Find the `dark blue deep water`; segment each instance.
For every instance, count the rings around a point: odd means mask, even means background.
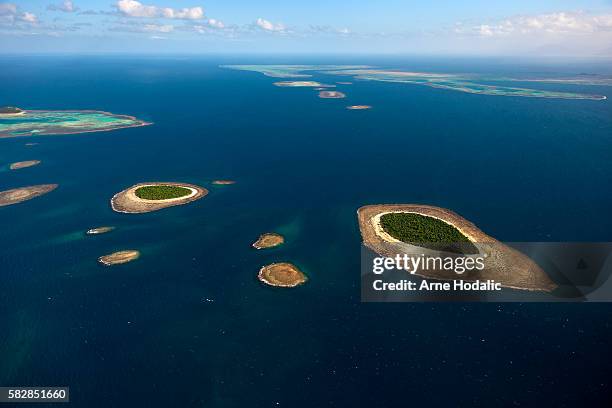
[[[452,209],[503,241],[612,241],[612,101],[554,100],[474,95],[413,85],[367,82],[338,87],[348,95],[347,100],[321,100],[312,89],[277,88],[262,74],[219,69],[219,63],[362,63],[426,71],[543,74],[610,73],[610,67],[432,60],[203,58],[3,57],[0,61],[0,105],[14,105],[29,109],[92,109],[132,115],[154,122],[153,126],[90,134],[0,140],[0,190],[35,184],[59,183],[57,191],[25,203],[0,208],[0,385],[70,386],[73,407],[219,407],[604,406],[612,385],[612,305],[601,304],[360,304],[360,239],[355,210],[362,205],[380,203],[424,203]],[[139,181],[186,181],[210,188],[210,195],[192,204],[143,215],[115,214],[109,207],[110,196]],[[275,261],[295,262],[309,275],[309,283],[292,291],[263,287],[255,278],[260,265]],[[108,269],[96,264],[97,257],[119,249],[140,249],[141,260]],[[266,252],[253,251],[249,246],[262,231],[283,232],[288,244]],[[539,85],[543,88],[612,95],[612,87]],[[39,166],[12,172],[7,169],[9,162],[42,159]],[[85,238],[84,230],[103,225],[117,226],[113,233]],[[372,111],[347,111],[346,104],[373,104]],[[210,186],[211,179],[237,179],[234,186]],[[322,82],[343,80],[318,74]]]

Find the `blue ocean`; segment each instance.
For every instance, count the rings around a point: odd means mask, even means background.
[[[106,132],[0,139],[0,190],[45,183],[60,184],[54,192],[23,203],[0,208],[0,386],[69,386],[72,407],[318,407],[497,406],[510,401],[515,406],[603,406],[612,388],[612,317],[610,304],[432,303],[360,303],[360,235],[355,211],[363,205],[385,203],[422,203],[452,209],[500,241],[612,241],[612,102],[479,95],[416,85],[355,80],[351,85],[336,85],[347,99],[320,99],[311,88],[276,88],[275,79],[258,73],[219,68],[225,64],[361,64],[427,72],[462,72],[525,76],[611,75],[611,66],[601,63],[371,57],[257,57],[247,56],[86,57],[5,56],[0,59],[0,104],[40,110],[98,110],[134,116],[154,125]],[[172,181],[198,184],[210,190],[209,196],[190,204],[141,215],[113,213],[108,201],[117,192],[142,181]],[[296,263],[310,279],[295,290],[266,287],[256,279],[260,266],[279,261]],[[612,86],[518,82],[516,86],[612,96]],[[123,249],[138,249],[143,255],[136,262],[108,268],[96,263],[99,256]],[[287,244],[264,252],[249,246],[263,232],[283,233]],[[39,166],[10,172],[8,164],[24,160],[42,160]],[[106,224],[117,229],[101,236],[85,236],[84,231]],[[329,83],[351,80],[317,72],[314,79]],[[347,111],[346,105],[372,105],[371,111]],[[237,181],[228,187],[210,184],[217,178]]]

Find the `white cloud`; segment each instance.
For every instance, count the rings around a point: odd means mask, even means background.
[[[192,8],[185,8],[178,10],[170,8],[163,8],[162,11],[163,17],[167,18],[176,19],[181,19],[196,20],[204,18],[204,10],[200,7],[194,7]]]
[[[0,3],[0,25],[5,26],[12,26],[18,28],[23,28],[23,26],[32,26],[38,24],[38,19],[36,15],[30,12],[21,12],[15,4],[11,3]]]
[[[171,24],[147,23],[144,24],[139,21],[135,21],[119,21],[116,25],[109,27],[109,31],[120,32],[134,33],[163,34],[168,34],[174,32],[176,27]]]
[[[608,31],[612,31],[612,14],[594,15],[582,12],[559,12],[553,13],[529,16],[517,16],[495,22],[467,27],[459,25],[454,32],[466,34],[476,34],[484,37],[539,34],[552,35],[581,34],[590,34]]]
[[[282,32],[286,30],[286,27],[282,24],[279,23],[275,24],[269,21],[262,18],[258,18],[255,23],[257,27],[261,28],[263,30],[273,32]]]
[[[326,25],[310,25],[308,31],[312,33],[319,34],[344,35],[343,36],[351,34],[351,31],[347,28],[337,28],[332,26]]]
[[[129,17],[154,18],[158,17],[172,19],[197,20],[204,18],[204,11],[202,7],[185,8],[181,9],[175,9],[167,7],[161,7],[150,5],[145,5],[135,0],[118,0],[116,6],[120,13]]]
[[[151,18],[159,16],[159,9],[155,6],[147,6],[137,1],[133,0],[119,0],[117,3],[117,7],[119,11],[123,14],[127,16],[134,17],[144,17]]]
[[[64,0],[61,4],[57,5],[56,4],[52,4],[47,7],[48,10],[55,11],[60,11],[69,13],[74,12],[78,10],[78,7],[75,6],[73,1],[71,0]]]
[[[215,19],[207,19],[203,24],[199,24],[191,26],[193,30],[201,34],[230,31],[234,31],[232,30],[236,27],[227,27],[222,21]]]
[[[9,3],[0,3],[0,16],[13,16],[17,14],[17,7],[15,4]]]
[[[225,24],[222,21],[214,19],[210,18],[212,19],[208,19],[207,24],[214,28],[222,29],[225,28]]]
[[[167,25],[149,24],[145,24],[143,27],[143,31],[146,32],[151,32],[168,33],[172,32],[174,30],[174,26],[172,25]]]
[[[497,20],[483,21],[468,21],[458,22],[447,34],[453,35],[445,40],[446,44],[455,44],[450,49],[454,52],[465,51],[471,53],[498,55],[574,56],[599,56],[612,57],[612,13],[596,13],[581,11],[560,11],[551,13],[528,15],[519,15]]]
[[[25,22],[31,23],[32,24],[36,24],[38,20],[36,15],[32,13],[28,12],[24,12],[21,16],[20,19]]]

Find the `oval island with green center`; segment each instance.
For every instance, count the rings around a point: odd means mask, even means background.
[[[135,195],[139,198],[149,200],[160,200],[173,199],[187,196],[193,193],[191,189],[179,186],[171,185],[151,185],[140,187],[135,190]]]
[[[199,186],[185,183],[163,182],[148,182],[134,185],[114,195],[111,200],[111,206],[114,211],[125,213],[144,213],[154,211],[173,206],[182,205],[192,202],[201,198],[208,194],[208,190]]]
[[[492,280],[503,287],[533,291],[553,291],[557,286],[540,266],[524,254],[484,233],[475,225],[449,209],[419,204],[379,204],[361,207],[357,212],[360,231],[364,245],[380,257],[386,258],[407,257],[424,260],[424,263],[414,264],[409,273],[426,279],[445,280],[464,280],[470,282]],[[483,267],[467,269],[461,272],[445,266],[448,260],[461,260],[466,264],[475,262],[479,257],[482,261]]]

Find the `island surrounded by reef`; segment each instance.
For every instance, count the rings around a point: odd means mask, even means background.
[[[485,234],[472,223],[450,210],[432,206],[409,204],[384,204],[361,207],[357,212],[360,230],[364,245],[381,256],[389,257],[406,254],[417,256],[423,254],[437,256],[470,256],[477,255],[484,256],[484,270],[470,270],[461,275],[443,268],[419,269],[414,273],[424,278],[443,280],[461,279],[468,281],[486,280],[490,279],[507,288],[549,292],[558,287],[539,266],[525,255]]]
[[[159,210],[164,208],[186,204],[197,200],[207,195],[209,190],[193,184],[169,182],[146,182],[134,185],[114,195],[111,199],[111,206],[114,211],[124,213],[145,213]]]
[[[151,123],[126,115],[118,115],[103,111],[81,110],[58,111],[44,110],[22,110],[18,108],[1,108],[6,110],[19,109],[18,113],[8,113],[0,114],[0,138],[51,135],[72,134],[98,132],[151,125]]]
[[[290,263],[275,263],[268,265],[261,268],[258,275],[258,279],[262,282],[268,285],[278,287],[293,287],[301,285],[307,281],[307,276],[294,265]]]

